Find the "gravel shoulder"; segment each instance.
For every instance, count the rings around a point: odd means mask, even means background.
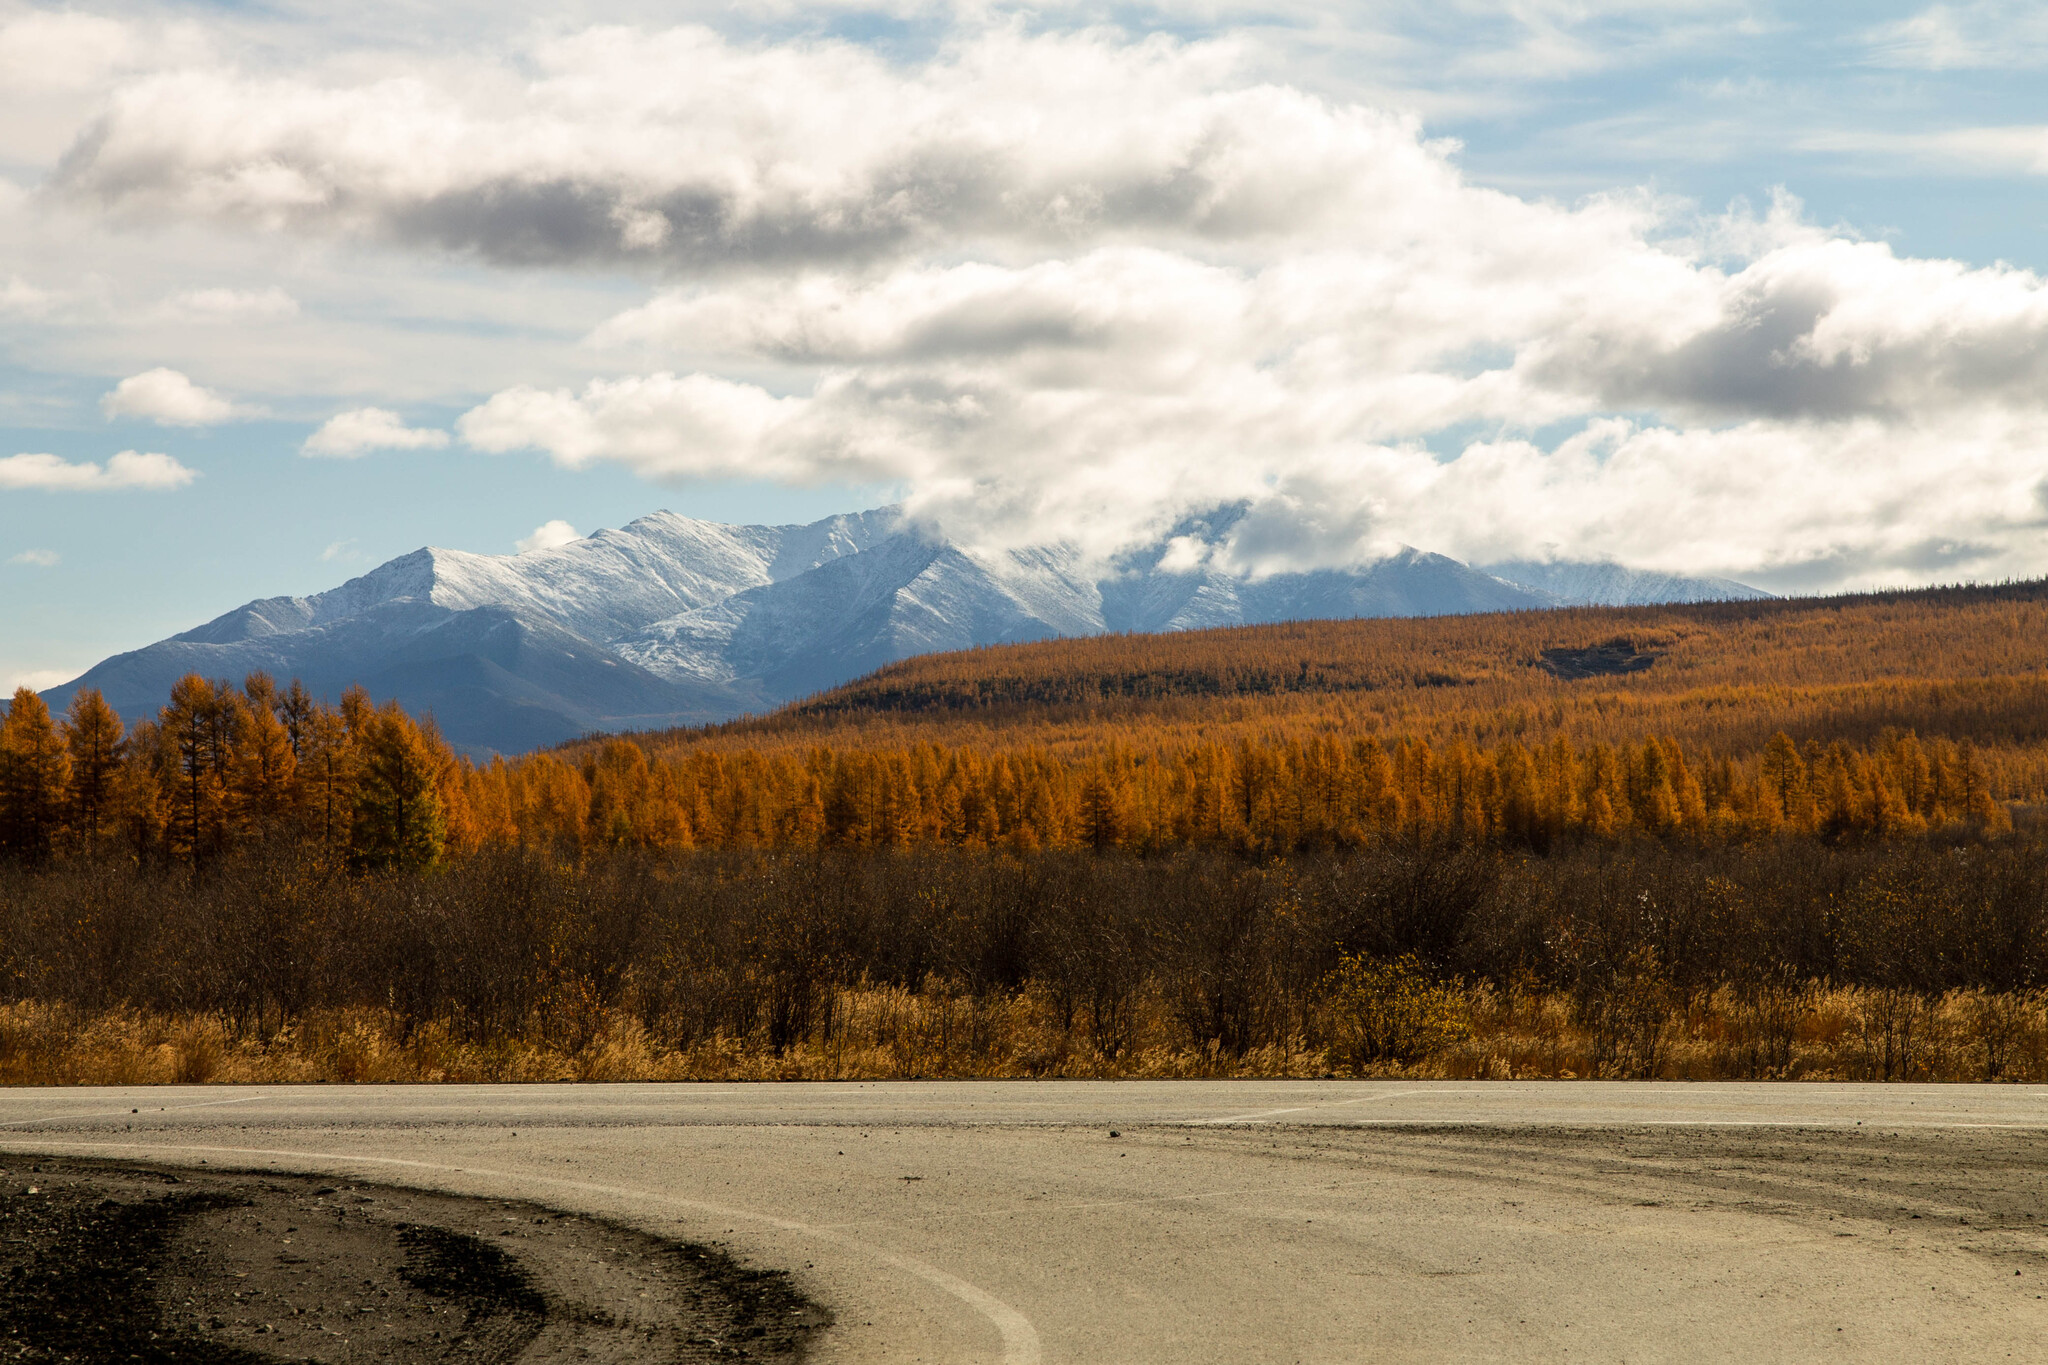
[[[829,1313],[800,1296],[783,1273],[749,1269],[717,1246],[674,1243],[603,1221],[518,1201],[469,1199],[363,1183],[46,1158],[28,1161],[15,1157],[0,1172],[0,1355],[11,1361],[129,1361],[253,1365],[263,1362],[406,1362],[801,1361]]]

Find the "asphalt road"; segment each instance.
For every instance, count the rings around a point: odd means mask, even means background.
[[[2048,1091],[2026,1087],[1509,1083],[994,1083],[831,1085],[163,1088],[0,1091],[0,1153],[124,1157],[219,1167],[288,1169],[544,1203],[691,1240],[718,1242],[757,1264],[785,1268],[838,1318],[818,1348],[824,1361],[1215,1363],[1390,1360],[2048,1360]]]

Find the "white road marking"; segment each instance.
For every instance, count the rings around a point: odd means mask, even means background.
[[[37,1118],[0,1122],[0,1127],[13,1127],[31,1124],[72,1120],[132,1116],[133,1109],[128,1113],[116,1110],[79,1114],[48,1115]],[[262,1094],[231,1099],[201,1102],[171,1106],[160,1106],[151,1112],[168,1112],[251,1103],[273,1097],[267,1094]]]
[[[752,1210],[652,1192],[541,1175],[470,1166],[461,1167],[409,1159],[275,1149],[204,1145],[53,1140],[37,1144],[44,1147],[216,1153],[409,1168],[514,1181],[534,1181],[562,1188],[635,1200],[649,1200],[736,1220],[749,1220],[787,1232],[831,1243],[890,1265],[924,1281],[968,1306],[991,1322],[1002,1342],[1002,1365],[1043,1365],[1043,1350],[1034,1326],[1021,1312],[972,1283],[928,1263],[859,1241],[840,1232]]]
[[[1288,1114],[1303,1113],[1391,1099],[1404,1099],[1422,1096],[1477,1094],[1486,1092],[1475,1088],[1455,1089],[1405,1090],[1382,1091],[1350,1099],[1319,1104],[1269,1110],[1208,1119],[1184,1120],[1178,1126],[1210,1126],[1256,1122]]]
[[[1314,1106],[1293,1107],[1208,1119],[1184,1121],[1184,1126],[1205,1126],[1247,1122],[1294,1113],[1309,1112]]]

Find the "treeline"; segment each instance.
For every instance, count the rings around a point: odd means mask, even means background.
[[[210,865],[236,849],[279,843],[296,844],[329,866],[363,870],[432,864],[448,847],[447,794],[459,789],[458,765],[430,723],[416,724],[394,701],[378,708],[359,687],[344,694],[338,708],[313,700],[297,681],[281,691],[267,675],[256,673],[241,688],[191,675],[176,684],[159,716],[128,729],[95,689],[82,689],[60,719],[28,688],[17,689],[0,729],[0,858],[38,869],[60,856],[116,856],[141,865]]]
[[[24,688],[0,728],[0,855],[33,867],[65,854],[124,856],[140,864],[205,866],[236,847],[299,843],[331,866],[362,870],[419,866],[491,846],[535,847],[577,857],[605,849],[953,848],[1126,851],[1152,855],[1208,847],[1259,856],[1382,846],[1447,845],[1530,849],[1636,838],[1723,846],[1785,836],[1840,841],[1898,838],[1951,829],[1988,837],[2011,828],[1999,789],[1971,743],[1889,731],[1868,749],[1777,736],[1744,758],[1689,750],[1669,737],[1578,747],[1560,735],[1544,745],[1328,736],[1148,743],[1143,732],[1109,731],[1093,749],[1056,757],[1040,747],[670,748],[654,753],[626,739],[480,765],[456,758],[432,727],[353,689],[333,708],[257,673],[239,686],[186,677],[157,716],[129,731],[95,691],[81,690],[62,719]]]
[[[711,748],[649,756],[630,741],[610,740],[576,763],[548,754],[464,771],[463,785],[477,837],[493,843],[717,848],[916,847],[1124,850],[1152,854],[1208,846],[1264,856],[1340,848],[1444,843],[1546,850],[1563,843],[1642,838],[1723,844],[1787,835],[1843,839],[1901,837],[1952,827],[1993,835],[2011,827],[1972,745],[1892,733],[1869,752],[1778,737],[1746,761],[1688,753],[1668,738],[1578,750],[1562,737],[1534,750],[1509,740],[1486,750],[1470,743],[1323,737],[1152,748],[1112,739],[1094,754],[1063,762],[1038,749],[909,748],[725,753]]]

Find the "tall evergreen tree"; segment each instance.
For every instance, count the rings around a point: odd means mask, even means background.
[[[267,672],[256,670],[246,675],[242,689],[243,696],[252,710],[273,714],[280,699],[274,679]]]
[[[294,759],[302,759],[305,755],[315,708],[314,702],[300,680],[295,677],[284,692],[277,697],[274,713],[285,728]]]
[[[178,789],[176,751],[156,720],[144,719],[127,736],[122,760],[114,774],[111,793],[110,821],[140,865],[171,856],[167,834],[171,801]]]
[[[351,838],[360,750],[340,712],[321,704],[311,709],[303,730],[297,773],[307,831],[316,837],[323,857],[337,862],[346,854]]]
[[[48,860],[61,829],[71,765],[69,754],[45,704],[35,692],[23,686],[14,692],[5,721],[0,723],[0,850],[15,860],[33,867]]]
[[[253,699],[249,705],[235,709],[233,750],[229,782],[235,824],[243,834],[256,835],[277,827],[291,811],[296,793],[296,760],[287,731],[268,705],[256,705]],[[250,681],[264,677],[258,673]]]
[[[364,715],[356,731],[362,754],[355,800],[352,840],[354,862],[367,869],[414,868],[434,864],[444,851],[447,829],[439,782],[449,757],[393,703]]]
[[[221,687],[194,673],[174,684],[169,703],[160,714],[159,725],[173,770],[167,775],[171,792],[168,835],[172,848],[195,866],[221,853],[227,840],[227,785],[234,711],[239,701],[231,687]]]
[[[74,694],[63,730],[70,759],[69,812],[74,836],[88,847],[96,845],[112,821],[116,782],[126,745],[124,724],[97,689],[85,688]]]

